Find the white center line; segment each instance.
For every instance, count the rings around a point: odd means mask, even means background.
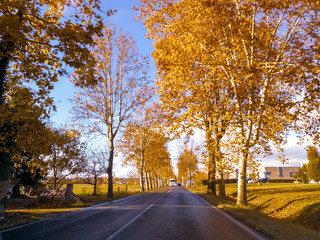
[[[163,198],[170,192],[171,192],[173,188],[172,187],[169,191],[160,198],[150,205],[144,210],[135,217],[132,219],[126,224],[119,229],[107,238],[106,240],[110,240],[114,238],[126,228],[142,215],[157,203]]]

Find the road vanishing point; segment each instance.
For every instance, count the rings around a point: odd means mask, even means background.
[[[223,212],[214,207],[209,203],[197,195],[182,187],[175,187],[165,188],[120,199],[71,212],[29,224],[5,230],[1,232],[3,240],[69,240],[109,240],[113,239],[144,240],[207,240],[261,240],[267,238],[251,229]]]

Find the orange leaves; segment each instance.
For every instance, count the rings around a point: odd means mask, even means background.
[[[166,145],[169,140],[165,127],[162,121],[162,116],[155,111],[156,106],[151,106],[153,107],[139,109],[135,114],[135,119],[127,124],[122,137],[120,141],[118,142],[120,151],[124,154],[125,158],[124,164],[130,164],[136,167],[139,173],[146,171],[152,174],[170,175],[172,168],[170,161],[170,155],[167,150]]]
[[[92,65],[92,57],[87,48],[92,42],[93,35],[100,32],[101,28],[101,23],[96,20],[100,17],[94,12],[99,8],[98,1],[81,1],[76,0],[72,1],[81,11],[85,9],[91,9],[83,13],[78,22],[70,20],[71,16],[66,16],[62,19],[64,13],[64,7],[69,6],[70,1],[32,1],[26,0],[18,1],[11,1],[7,0],[0,3],[0,59],[3,57],[9,57],[11,66],[15,68],[9,68],[5,75],[7,79],[19,79],[24,82],[32,80],[44,88],[50,88],[50,83],[57,81],[59,75],[63,74],[65,70],[61,68],[63,62],[73,67],[86,66]],[[2,48],[10,42],[10,49]],[[47,83],[43,84],[44,80]]]
[[[182,153],[180,153],[178,160],[177,166],[178,170],[178,178],[180,182],[189,180],[191,185],[191,180],[198,169],[198,160],[196,155],[193,150],[194,149],[188,149],[185,145],[185,148]]]
[[[305,112],[311,109],[319,112],[317,100],[320,96],[315,90],[319,84],[318,71],[318,58],[319,28],[315,27],[320,25],[318,8],[319,2],[301,0],[295,1],[228,1],[186,0],[174,2],[141,0],[139,10],[150,36],[154,41],[154,56],[158,72],[157,89],[165,110],[173,115],[179,113],[179,117],[175,117],[175,122],[181,122],[183,129],[186,121],[194,126],[206,126],[210,136],[218,144],[220,140],[228,142],[227,134],[236,134],[239,139],[238,143],[242,156],[242,168],[244,173],[251,147],[261,146],[262,151],[267,148],[270,140],[278,144],[285,143],[286,133],[299,118],[306,122],[310,121],[304,116],[311,116]],[[304,103],[300,104],[298,99],[302,99]],[[308,91],[308,95],[300,94]],[[316,135],[315,128],[311,132]],[[309,106],[304,109],[303,104]]]

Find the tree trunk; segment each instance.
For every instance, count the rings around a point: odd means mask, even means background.
[[[150,173],[148,171],[147,173],[147,178],[148,190],[151,190],[152,189],[150,177]]]
[[[220,178],[219,181],[219,196],[223,198],[226,198],[225,185],[225,183],[223,171],[219,171]]]
[[[225,188],[224,173],[222,158],[222,154],[220,148],[220,142],[221,138],[220,137],[216,137],[215,142],[215,159],[217,163],[218,166],[217,167],[218,169],[217,170],[219,173],[220,178],[219,181],[219,196],[223,198],[226,198]],[[218,135],[217,133],[214,135]]]
[[[160,188],[159,187],[158,177],[156,175],[155,179],[156,183],[156,188]]]
[[[156,189],[157,188],[156,183],[156,178],[154,175],[152,178],[152,183],[153,189]]]
[[[208,173],[208,184],[207,193],[210,194],[216,195],[216,162],[215,155],[213,149],[213,144],[212,133],[213,135],[212,128],[212,119],[209,119],[205,121],[206,129],[206,133],[207,149],[209,154]]]
[[[149,190],[152,190],[153,189],[151,175],[150,177],[150,173],[148,173],[148,180],[149,186]]]
[[[216,166],[215,157],[211,149],[209,149],[209,158],[208,175],[208,185],[207,192],[208,194],[212,194],[216,196],[216,176],[215,178],[216,172]]]
[[[141,166],[140,173],[140,192],[143,192],[144,190],[144,179],[143,181],[144,173],[143,175],[144,172],[142,167]]]
[[[94,188],[93,195],[96,195],[97,183],[97,176],[95,176],[94,179]]]
[[[247,193],[246,188],[247,168],[247,164],[248,150],[246,149],[241,151],[240,161],[240,165],[238,181],[238,189],[237,204],[240,205],[247,205]]]
[[[143,180],[144,174],[144,163],[145,165],[144,158],[144,151],[141,151],[140,156],[141,161],[140,176],[140,192],[143,192],[145,190],[144,185],[144,178]],[[146,173],[146,177],[147,179],[147,175]]]
[[[150,190],[149,180],[148,176],[148,172],[146,170],[145,174],[146,188],[146,190]]]
[[[153,185],[152,178],[150,174],[150,173],[149,171],[148,176],[150,186],[150,190],[152,190],[153,189]]]
[[[114,150],[113,139],[111,139],[110,142],[110,153],[108,161],[108,198],[113,198],[113,164]]]

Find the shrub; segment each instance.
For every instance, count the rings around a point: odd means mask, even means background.
[[[304,164],[303,165],[300,169],[299,167],[298,176],[302,183],[309,183],[309,179],[307,175],[307,166],[308,165]]]

